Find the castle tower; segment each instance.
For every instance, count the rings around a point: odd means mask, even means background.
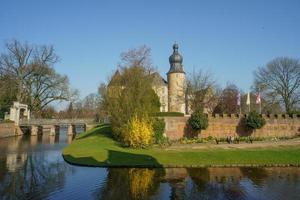
[[[183,70],[183,64],[182,66],[183,59],[181,55],[179,54],[178,49],[178,44],[175,43],[173,46],[173,54],[169,57],[170,69],[167,74],[168,84],[168,111],[171,112],[180,112],[185,113],[185,73]]]

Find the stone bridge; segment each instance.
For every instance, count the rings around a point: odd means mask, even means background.
[[[28,132],[32,135],[36,135],[41,134],[46,130],[50,130],[50,136],[54,135],[59,132],[60,128],[67,128],[67,135],[72,135],[76,133],[76,128],[80,127],[84,129],[84,131],[89,129],[95,126],[95,124],[94,119],[77,119],[73,118],[75,119],[21,119],[19,122],[19,126],[23,132]]]

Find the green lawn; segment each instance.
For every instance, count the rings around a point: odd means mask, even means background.
[[[193,150],[188,148],[177,150],[168,150],[158,147],[154,147],[147,149],[134,149],[121,147],[118,142],[114,141],[110,136],[110,125],[102,125],[80,135],[67,147],[63,151],[63,155],[66,161],[73,164],[91,166],[114,167],[193,167],[216,166],[263,166],[286,165],[300,165],[300,147],[296,146],[279,146],[275,148],[259,148],[237,149],[224,149],[216,147],[212,148],[200,149]]]

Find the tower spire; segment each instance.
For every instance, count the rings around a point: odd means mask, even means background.
[[[184,73],[182,64],[183,60],[183,58],[179,53],[178,51],[179,47],[179,46],[176,41],[173,45],[173,54],[169,57],[170,69],[168,73],[175,73],[173,72],[180,73]]]
[[[183,59],[179,52],[178,53],[179,45],[175,42],[173,45],[173,52],[171,56],[169,57],[170,69],[168,73],[167,72],[168,84],[168,111],[171,112],[179,112],[186,113],[185,98],[185,73],[183,70],[183,64],[182,66]]]

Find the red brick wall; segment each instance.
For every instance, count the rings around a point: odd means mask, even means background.
[[[262,128],[253,132],[246,130],[245,125],[243,121],[244,118],[242,116],[234,115],[214,115],[209,115],[209,125],[207,129],[200,132],[200,134],[193,132],[187,125],[187,121],[189,117],[164,117],[166,124],[166,128],[165,132],[167,136],[171,139],[178,139],[184,137],[194,137],[196,136],[205,138],[210,136],[220,138],[224,138],[230,136],[248,136],[250,135],[256,137],[276,137],[291,136],[300,135],[300,118],[296,116],[291,117],[287,115],[277,115],[279,116],[272,115],[268,116],[264,115],[263,116],[266,120],[266,125]]]

